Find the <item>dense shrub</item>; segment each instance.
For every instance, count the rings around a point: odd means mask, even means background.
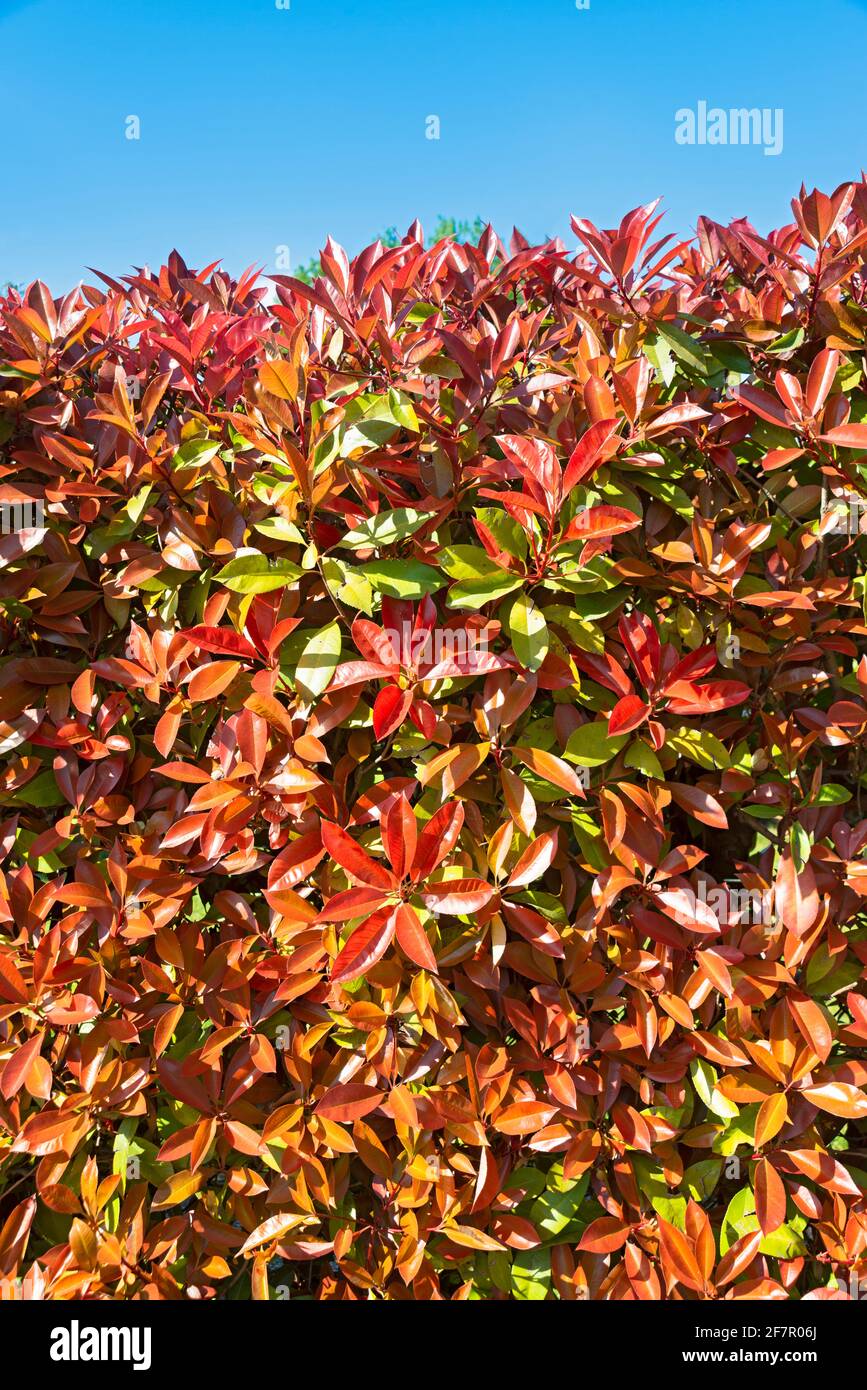
[[[573,220],[581,251],[483,232],[477,247],[447,240],[427,250],[418,225],[394,248],[371,245],[352,262],[330,241],[313,285],[278,275],[275,303],[257,277],[168,265],[54,299],[40,282],[3,300],[0,324],[2,849],[0,912],[0,1270],[8,1296],[112,1298],[530,1299],[850,1296],[867,1263],[864,729],[867,721],[864,537],[867,184],[796,198],[794,223],[764,238],[750,224],[701,221],[693,241],[658,240],[655,206],[634,210],[614,232]]]

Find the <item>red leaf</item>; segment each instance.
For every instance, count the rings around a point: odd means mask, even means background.
[[[394,674],[393,668],[379,663],[368,661],[354,661],[338,665],[327,689],[329,693],[341,690],[352,686],[365,684],[369,680],[387,678]]]
[[[575,771],[562,759],[542,749],[514,746],[511,751],[520,761],[538,776],[571,794],[586,800],[586,793]]]
[[[788,845],[782,852],[775,884],[775,907],[784,925],[798,937],[804,936],[812,926],[818,916],[820,907],[814,872],[809,862],[799,874]]]
[[[808,596],[798,591],[782,590],[773,590],[750,594],[739,598],[738,601],[743,604],[762,608],[779,607],[792,610],[815,611],[815,606]]]
[[[629,1227],[616,1217],[602,1217],[594,1220],[586,1228],[578,1244],[578,1249],[597,1254],[609,1253],[623,1247],[629,1235]]]
[[[557,851],[557,831],[544,833],[536,838],[523,853],[515,866],[506,884],[507,888],[523,887],[542,876],[552,862]]]
[[[359,844],[355,841],[340,827],[324,820],[321,827],[322,842],[328,854],[348,875],[353,881],[359,884],[379,889],[385,892],[393,891],[396,886],[395,878],[384,865],[371,859]]]
[[[569,459],[563,477],[562,493],[564,497],[579,483],[592,474],[602,464],[605,447],[618,427],[618,419],[602,419],[590,426],[578,442]]]
[[[552,448],[542,440],[525,436],[499,435],[497,441],[508,459],[530,483],[536,482],[544,495],[549,512],[553,513],[560,500],[561,484],[561,472]]]
[[[555,927],[539,913],[526,905],[503,902],[502,910],[508,924],[542,953],[555,958],[564,959],[565,951],[561,939]]]
[[[384,908],[374,914],[354,931],[334,961],[331,970],[331,983],[337,984],[356,979],[363,975],[381,959],[394,936],[396,927],[396,911],[392,908]]]
[[[717,664],[717,654],[715,646],[705,646],[699,648],[680,659],[668,673],[662,690],[666,693],[670,685],[683,681],[692,683],[701,677],[710,673]]]
[[[418,966],[433,973],[437,972],[437,962],[426,933],[416,911],[408,904],[401,904],[396,910],[396,940],[402,951]]]
[[[376,1087],[351,1082],[332,1087],[319,1101],[315,1107],[315,1113],[320,1116],[340,1123],[352,1122],[375,1110],[385,1099],[384,1093]]]
[[[757,1254],[761,1243],[763,1233],[760,1228],[741,1237],[731,1245],[720,1261],[715,1274],[715,1285],[720,1288],[731,1282],[746,1270]]]
[[[647,718],[650,713],[651,707],[635,694],[625,696],[617,702],[610,714],[608,722],[608,732],[611,736],[630,732],[639,727]]]
[[[376,738],[380,740],[390,735],[402,725],[413,703],[414,696],[412,689],[402,690],[396,685],[386,685],[377,694],[373,708],[373,725]]]
[[[0,996],[12,1003],[27,1003],[29,998],[27,987],[23,978],[17,967],[6,952],[0,948]]]
[[[696,962],[713,985],[726,999],[731,998],[734,992],[731,976],[727,965],[723,958],[712,950],[698,950],[696,954]]]
[[[728,829],[728,822],[726,814],[720,803],[712,796],[701,788],[682,783],[675,783],[666,781],[666,785],[676,803],[702,823],[718,829]]]
[[[477,878],[449,879],[438,883],[428,883],[419,896],[426,907],[435,913],[463,915],[474,912],[485,905],[495,895],[492,886]]]
[[[660,1252],[666,1270],[674,1276],[675,1280],[694,1290],[701,1291],[705,1282],[691,1246],[685,1235],[661,1217],[658,1217]]]
[[[161,1081],[170,1094],[204,1115],[212,1114],[215,1107],[201,1082],[197,1078],[186,1073],[183,1068],[183,1063],[166,1058],[159,1058],[156,1068]]]
[[[626,672],[620,664],[607,654],[601,655],[579,651],[575,651],[572,656],[576,666],[593,680],[615,693],[628,696],[634,693],[632,683]]]
[[[593,540],[625,533],[635,529],[642,524],[642,518],[623,508],[607,505],[601,505],[581,509],[569,524],[561,539],[561,545],[577,540]]]
[[[382,819],[383,843],[396,880],[402,880],[407,873],[416,853],[418,831],[416,819],[408,799],[404,796],[398,796]]]
[[[316,830],[300,836],[279,853],[270,865],[268,873],[268,890],[279,891],[294,887],[308,876],[325,855],[325,849],[320,831]]]
[[[387,900],[379,889],[367,887],[357,887],[338,893],[328,901],[315,918],[316,923],[333,923],[350,920],[369,912],[377,910],[386,904]]]
[[[661,649],[659,637],[650,619],[638,610],[623,616],[618,623],[618,632],[644,689],[648,692],[652,691],[658,679],[661,661]]]
[[[199,625],[182,631],[178,634],[195,644],[199,649],[213,653],[233,656],[252,661],[258,659],[257,652],[247,638],[230,628],[223,628],[204,625]]]
[[[44,1035],[40,1032],[27,1039],[6,1061],[0,1073],[0,1092],[6,1100],[10,1100],[22,1086],[35,1058],[39,1056]]]
[[[789,993],[786,1002],[800,1032],[822,1062],[826,1062],[833,1045],[833,1032],[824,1012],[816,1002],[805,995]]]
[[[804,1087],[800,1093],[817,1107],[833,1115],[847,1119],[867,1119],[867,1095],[849,1082],[829,1081],[823,1083]]]
[[[849,423],[833,428],[820,437],[821,441],[839,447],[862,450],[867,449],[867,423]]]
[[[215,699],[227,689],[241,669],[239,662],[229,660],[210,662],[198,669],[189,681],[187,688],[190,700],[195,702]]]
[[[757,1163],[754,1175],[754,1188],[756,1212],[762,1232],[765,1236],[772,1234],[784,1223],[786,1212],[786,1194],[784,1185],[777,1171],[765,1157]]]
[[[690,715],[712,712],[736,706],[749,698],[752,693],[750,687],[741,682],[724,680],[697,684],[686,681],[674,683],[665,690],[669,702],[668,709],[673,713]]]
[[[424,881],[448,856],[457,844],[464,821],[464,809],[460,802],[448,802],[437,810],[424,827],[420,835],[411,870],[412,881]]]

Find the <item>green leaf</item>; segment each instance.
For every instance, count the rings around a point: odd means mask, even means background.
[[[496,574],[482,579],[458,582],[450,588],[447,598],[447,607],[458,609],[467,608],[477,610],[488,603],[504,597],[522,585],[523,581],[521,576],[510,576],[506,571],[498,570]]]
[[[413,559],[395,559],[370,562],[359,567],[359,571],[377,591],[387,596],[396,598],[419,599],[443,587],[446,581],[437,569]]]
[[[511,1293],[511,1257],[506,1251],[501,1252],[490,1252],[487,1256],[487,1265],[490,1278],[495,1287],[503,1293]]]
[[[401,427],[417,433],[420,427],[414,407],[409,397],[392,388],[388,392],[388,406],[393,420]]]
[[[543,1231],[550,1237],[557,1237],[578,1220],[578,1213],[589,1185],[589,1173],[574,1181],[564,1181],[562,1177],[562,1166],[549,1172],[547,1189],[533,1202],[530,1212],[530,1219],[539,1231]]]
[[[171,466],[175,469],[195,467],[201,466],[212,458],[224,447],[222,440],[194,439],[182,445],[174,454],[171,461]]]
[[[627,750],[624,756],[624,763],[626,767],[634,768],[642,772],[649,777],[664,780],[664,773],[656,754],[647,744],[640,740],[635,740]]]
[[[724,339],[711,340],[708,345],[713,357],[726,371],[741,376],[750,376],[753,370],[752,362],[747,353],[735,343]]]
[[[791,353],[801,346],[804,340],[804,328],[798,327],[782,335],[767,345],[763,347],[763,351],[774,354],[785,353]]]
[[[601,872],[608,867],[608,861],[606,856],[602,829],[595,821],[590,812],[574,808],[571,815],[572,827],[579,844],[583,858],[596,872]]]
[[[153,490],[152,486],[148,485],[141,489],[129,499],[112,520],[104,526],[94,528],[83,540],[82,547],[88,558],[97,558],[133,535],[146,509]]]
[[[363,521],[340,540],[339,545],[348,548],[371,547],[383,548],[411,535],[436,514],[429,512],[419,512],[409,508],[401,508],[382,512]]]
[[[266,518],[255,524],[254,529],[267,538],[296,544],[305,544],[305,538],[295,523],[280,515],[275,515]]]
[[[373,617],[374,605],[374,595],[372,587],[367,578],[344,562],[333,557],[326,557],[322,563],[323,575],[330,591],[343,603],[368,615]]]
[[[812,845],[810,837],[800,823],[796,822],[790,827],[789,838],[789,846],[797,873],[802,873],[810,857]]]
[[[495,507],[476,507],[475,516],[491,533],[500,548],[516,558],[523,560],[527,553],[528,547],[527,535],[520,523],[501,508]]]
[[[717,737],[708,731],[684,727],[666,734],[666,747],[706,769],[725,769],[730,766],[731,760],[726,748]]]
[[[545,1191],[547,1183],[547,1176],[543,1171],[530,1165],[521,1165],[510,1172],[506,1179],[504,1187],[506,1191],[522,1190],[531,1198],[538,1198]]]
[[[589,767],[602,765],[614,758],[628,741],[629,735],[608,736],[607,721],[595,721],[581,726],[573,731],[568,740],[564,755],[567,760]]]
[[[512,1267],[512,1287],[515,1299],[522,1301],[542,1301],[546,1299],[551,1287],[551,1263],[549,1250],[543,1247],[517,1252],[513,1255]]]
[[[711,1112],[719,1118],[727,1121],[738,1118],[740,1114],[740,1109],[738,1105],[728,1099],[717,1086],[712,1093],[708,1106]]]
[[[532,672],[537,671],[543,663],[548,651],[549,639],[547,624],[541,611],[527,593],[522,593],[512,603],[509,608],[507,623],[514,651],[522,665]]]
[[[135,527],[144,513],[153,490],[150,485],[146,485],[137,492],[126,504],[122,510]]]
[[[690,1062],[689,1071],[694,1089],[701,1100],[706,1106],[710,1106],[712,1095],[717,1083],[717,1074],[714,1068],[705,1058],[696,1057]]]
[[[487,553],[482,547],[463,544],[443,547],[439,555],[440,566],[449,578],[459,580],[484,579],[494,575],[503,575],[507,573]]]
[[[763,821],[771,821],[780,818],[782,814],[782,809],[778,806],[741,805],[739,809],[741,813],[750,817]]]
[[[676,374],[676,366],[669,347],[663,338],[659,337],[653,339],[647,339],[644,344],[644,352],[651,364],[655,368],[666,387],[671,386]]]
[[[215,579],[233,592],[250,595],[258,594],[285,587],[305,573],[301,567],[287,560],[271,560],[258,552],[233,559],[215,575]]]
[[[561,604],[554,604],[545,608],[545,616],[549,626],[555,625],[564,629],[571,641],[582,650],[602,655],[604,649],[604,637],[598,626],[582,618],[572,607]]]
[[[735,1194],[728,1206],[719,1233],[720,1255],[724,1255],[736,1240],[759,1229],[759,1222],[755,1212],[755,1197],[748,1185]],[[806,1224],[804,1217],[796,1216],[789,1223],[782,1225],[775,1231],[763,1237],[759,1247],[759,1253],[778,1259],[792,1259],[806,1254],[807,1250],[802,1233]]]
[[[859,962],[851,960],[840,962],[838,957],[830,954],[826,944],[821,942],[809,960],[806,969],[806,982],[808,991],[826,1001],[844,990],[852,988],[860,977],[861,972]]]
[[[816,805],[838,805],[848,803],[851,799],[851,792],[843,786],[838,784],[828,783],[821,786],[815,799],[809,804]]]
[[[685,1231],[685,1221],[687,1205],[687,1201],[684,1196],[655,1196],[651,1198],[651,1204],[658,1215],[681,1231]]]
[[[137,1159],[140,1176],[156,1186],[167,1180],[173,1171],[171,1164],[158,1161],[156,1157],[160,1146],[137,1134],[137,1118],[128,1118],[121,1121],[114,1138],[112,1149],[112,1172],[119,1174],[123,1179],[121,1190],[125,1190],[129,1179],[128,1166],[130,1159]]]
[[[63,804],[65,799],[59,788],[53,771],[49,769],[38,774],[19,789],[9,799],[18,804],[39,808],[53,807]]]
[[[335,441],[341,457],[347,457],[354,453],[380,447],[389,441],[399,429],[404,428],[418,433],[419,427],[417,416],[409,399],[391,388],[386,396],[368,394],[357,397],[347,405],[344,418],[337,432]],[[327,450],[319,462],[328,461],[331,450]]]
[[[713,1150],[727,1157],[733,1155],[741,1145],[749,1145],[753,1150],[755,1146],[755,1127],[759,1109],[758,1103],[741,1106],[738,1115],[727,1120],[723,1134],[714,1140]]]
[[[458,582],[451,586],[447,599],[448,608],[466,608],[479,609],[487,603],[503,597],[523,584],[523,576],[505,570],[489,557],[484,548],[468,545],[444,546],[439,555],[439,563],[446,575]]]
[[[658,333],[681,363],[703,377],[707,375],[708,367],[706,350],[697,340],[673,324],[657,322],[655,326]]]
[[[684,490],[670,480],[643,475],[637,481],[637,485],[655,497],[685,519],[691,519],[695,510],[692,501]]]
[[[302,652],[295,674],[296,689],[308,704],[313,703],[329,684],[339,659],[341,648],[341,633],[339,624],[335,620],[315,634],[307,643]]]
[[[685,1169],[683,1182],[689,1195],[693,1200],[700,1202],[705,1200],[712,1195],[719,1182],[722,1170],[722,1158],[711,1158],[697,1161]]]
[[[628,596],[628,592],[622,588],[615,587],[607,590],[583,595],[576,595],[572,601],[571,606],[576,616],[589,622],[595,621],[610,614],[618,608]],[[586,650],[596,650],[596,648],[587,647]]]
[[[82,540],[82,549],[89,558],[98,558],[133,535],[136,525],[132,518],[121,513],[106,525],[94,529]]]

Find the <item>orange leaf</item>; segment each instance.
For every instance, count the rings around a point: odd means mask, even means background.
[[[788,1118],[788,1106],[786,1096],[783,1092],[774,1092],[765,1099],[760,1106],[757,1117],[755,1131],[755,1145],[757,1149],[761,1148],[773,1138],[782,1128]]]
[[[767,1159],[763,1158],[757,1163],[754,1175],[754,1188],[756,1212],[762,1232],[767,1236],[778,1229],[784,1222],[786,1213],[786,1193],[784,1185],[777,1171]]]

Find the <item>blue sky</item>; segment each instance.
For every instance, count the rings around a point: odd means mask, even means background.
[[[57,294],[87,275],[87,265],[120,275],[136,264],[158,264],[174,245],[194,267],[220,257],[234,273],[254,262],[273,270],[278,246],[289,246],[293,263],[310,257],[330,232],[353,253],[389,224],[405,228],[416,214],[430,227],[438,214],[488,218],[503,236],[516,224],[531,238],[569,234],[570,212],[609,226],[636,203],[663,195],[667,230],[686,235],[702,211],[718,219],[747,214],[763,230],[790,219],[789,199],[803,181],[829,190],[867,165],[864,53],[867,49],[866,0],[728,0],[592,0],[585,11],[568,0],[296,0],[287,11],[270,0],[0,0],[5,196],[0,228],[0,278],[26,282],[40,275]],[[771,158],[760,147],[677,145],[674,112],[702,101],[710,106],[783,108],[784,151]],[[440,140],[425,139],[426,117],[439,116]],[[126,117],[140,118],[140,140],[126,139]]]

